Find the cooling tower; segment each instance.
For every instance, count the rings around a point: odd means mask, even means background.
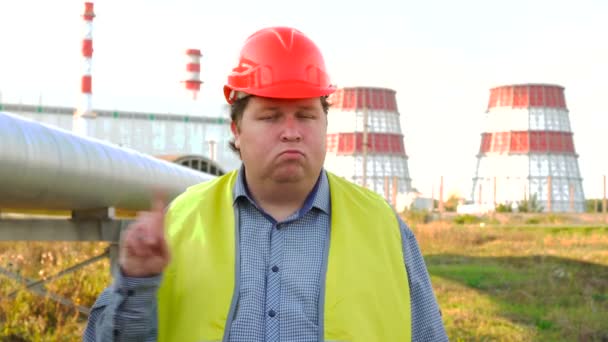
[[[409,193],[411,189],[411,183],[397,106],[395,91],[390,89],[365,87],[339,88],[330,98],[331,105],[328,117],[327,152],[325,165],[326,169],[355,183],[366,187],[382,195],[395,206],[397,195]]]
[[[557,85],[539,84],[506,85],[491,89],[488,108],[486,112],[475,176],[473,180],[472,198],[475,203],[483,207],[492,206],[496,204],[515,204],[534,195],[544,212],[584,211],[584,193],[573,138],[563,87]]]

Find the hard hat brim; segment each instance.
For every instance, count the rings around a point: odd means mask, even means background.
[[[249,88],[232,88],[227,85],[224,86],[224,93],[227,103],[232,104],[237,98],[233,92],[242,92],[251,95],[268,98],[289,99],[300,99],[320,97],[329,95],[336,91],[336,87],[332,85],[322,88],[305,84],[278,84],[268,87],[251,89]]]

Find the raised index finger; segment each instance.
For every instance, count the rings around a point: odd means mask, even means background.
[[[153,213],[157,213],[163,215],[164,217],[166,207],[167,205],[166,196],[163,192],[156,191],[153,196],[152,200],[151,201],[151,210]]]
[[[164,224],[166,208],[167,204],[166,197],[162,192],[155,192],[151,201],[151,212],[154,219],[153,223],[152,223],[154,231],[160,236],[164,236]]]

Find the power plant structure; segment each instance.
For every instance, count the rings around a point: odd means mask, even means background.
[[[471,193],[471,202],[483,211],[494,210],[497,204],[516,204],[524,200],[535,199],[543,210],[549,212],[582,212],[585,208],[584,194],[563,87],[549,84],[520,84],[502,86],[491,89]],[[92,70],[94,3],[86,1],[81,15],[84,26],[81,50],[83,72],[80,81],[80,101],[76,107],[60,107],[0,102],[0,110],[10,111],[26,118],[72,131],[81,136],[101,139],[119,146],[171,160],[208,173],[220,174],[239,167],[241,163],[238,157],[227,147],[231,137],[228,105],[210,117],[176,114],[93,109],[93,74]],[[387,88],[369,87],[343,87],[330,96],[331,107],[328,118],[327,153],[324,168],[357,184],[375,191],[396,207],[399,200],[413,193],[395,91]],[[191,48],[186,50],[185,75],[180,81],[195,101],[201,89],[201,49]]]
[[[79,135],[99,139],[121,147],[132,149],[136,151],[158,157],[175,156],[196,156],[207,161],[204,166],[200,163],[194,168],[202,171],[211,173],[212,168],[219,168],[221,173],[227,172],[240,167],[241,162],[238,156],[229,147],[229,142],[232,136],[230,129],[230,121],[226,106],[218,108],[214,117],[152,112],[141,112],[99,109],[94,110],[95,116],[86,118],[87,135],[75,132]],[[28,119],[70,131],[72,127],[74,108],[68,107],[33,105],[0,102],[0,111],[7,111]]]
[[[82,16],[84,23],[84,29],[82,43],[82,53],[83,73],[81,79],[81,103],[74,112],[73,119],[72,130],[79,135],[86,136],[89,134],[88,130],[88,120],[96,115],[92,110],[92,67],[93,45],[93,20],[95,16],[94,11],[94,3],[90,2],[85,2]]]
[[[17,103],[3,103],[0,99],[0,111],[9,111],[22,117],[70,131],[80,136],[99,139],[123,147],[178,163],[197,170],[213,174],[222,174],[240,166],[240,158],[229,149],[230,131],[229,107],[219,107],[209,116],[190,115],[185,113],[139,112],[93,108],[93,72],[92,68],[93,52],[93,20],[96,16],[94,12],[94,3],[86,0],[81,16],[84,27],[80,51],[83,70],[80,81],[79,103],[75,107],[36,105]],[[195,101],[203,83],[200,78],[202,52],[198,49],[191,48],[185,50],[184,77],[180,80],[176,80],[176,85],[180,83]]]
[[[501,86],[491,89],[488,107],[486,112],[471,196],[473,203],[480,208],[489,208],[494,209],[497,204],[515,205],[523,200],[536,201],[539,209],[545,212],[583,212],[585,208],[585,200],[575,147],[563,87],[558,85],[544,84],[517,84]]]
[[[405,150],[396,98],[396,93],[393,89],[366,87],[348,87],[339,89],[328,98],[331,105],[328,116],[327,151],[325,166],[328,170],[357,184],[370,189],[385,197],[387,201],[395,206],[398,198],[408,194],[412,189],[408,166],[408,158]]]
[[[198,93],[200,91],[200,87],[203,82],[200,79],[200,59],[202,56],[200,49],[187,49],[186,52],[187,59],[186,68],[186,77],[184,81],[185,88],[192,93],[192,98],[196,101]]]

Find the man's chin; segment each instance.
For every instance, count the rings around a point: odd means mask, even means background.
[[[305,178],[305,174],[301,167],[285,167],[275,171],[273,178],[276,182],[281,183],[295,183],[300,181]]]

